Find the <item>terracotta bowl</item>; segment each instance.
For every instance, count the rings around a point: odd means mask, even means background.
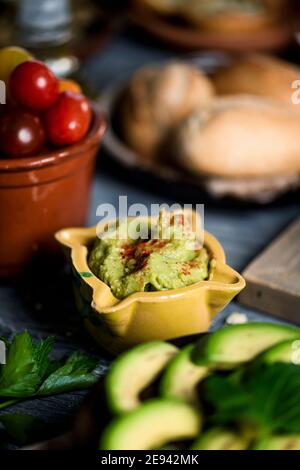
[[[111,353],[116,354],[137,344],[157,339],[168,340],[207,331],[213,318],[245,287],[245,280],[227,264],[223,249],[217,240],[205,231],[204,244],[216,260],[216,267],[212,279],[208,281],[202,281],[187,287],[159,292],[137,292],[122,300],[115,298],[108,286],[94,275],[89,268],[87,260],[89,250],[96,237],[96,227],[91,228],[76,228],[64,229],[56,233],[56,238],[64,248],[68,259],[73,269],[76,304],[87,330],[99,344]],[[107,224],[99,224],[97,228],[101,232]]]
[[[34,157],[14,159],[6,159],[0,158],[0,278],[7,278],[17,275],[38,250],[48,251],[57,249],[53,234],[58,230],[66,225],[81,226],[85,223],[88,207],[91,185],[95,161],[98,149],[106,127],[106,122],[102,113],[97,107],[93,106],[94,118],[89,133],[82,141],[77,144]]]

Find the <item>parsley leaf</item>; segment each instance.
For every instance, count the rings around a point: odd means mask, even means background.
[[[8,345],[8,351],[6,360],[6,364],[2,365],[0,371],[0,396],[23,398],[31,396],[36,392],[45,376],[49,363],[48,355],[52,349],[55,339],[51,337],[35,345],[29,333],[26,331],[15,336],[11,344]]]
[[[215,423],[222,424],[249,424],[255,427],[260,434],[279,433],[300,433],[300,370],[298,365],[277,363],[271,365],[253,364],[228,376],[216,375],[207,378],[204,384],[204,398],[212,409],[210,420]]]
[[[67,359],[66,363],[57,369],[51,374],[47,378],[43,383],[37,392],[37,395],[47,395],[70,391],[76,388],[77,390],[90,387],[95,382],[96,378],[94,374],[90,373],[95,369],[98,361],[91,357],[79,352],[75,352]]]
[[[53,348],[54,342],[54,338],[50,337],[37,343],[34,343],[29,333],[26,331],[16,335],[11,343],[7,343],[8,350],[7,354],[6,363],[0,367],[0,397],[8,397],[16,400],[10,400],[0,403],[0,410],[21,399],[37,396],[42,396],[59,393],[88,388],[95,383],[97,379],[93,372],[97,364],[98,360],[80,352],[74,352],[67,360],[53,361],[49,359],[49,355]]]

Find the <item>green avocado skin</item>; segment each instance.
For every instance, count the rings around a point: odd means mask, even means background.
[[[147,239],[131,239],[130,237],[106,236],[97,239],[89,255],[88,263],[91,270],[97,277],[108,285],[116,298],[123,299],[136,292],[153,291],[160,291],[181,288],[208,279],[210,268],[210,258],[207,250],[196,246],[195,241],[187,237],[176,238],[176,227],[168,239],[153,238]],[[117,235],[122,231],[122,227],[117,227],[115,234]]]

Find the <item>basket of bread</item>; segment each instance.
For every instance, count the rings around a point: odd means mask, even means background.
[[[300,69],[293,65],[271,56],[253,54],[242,56],[209,76],[195,66],[182,62],[173,62],[144,67],[133,74],[125,85],[104,93],[103,103],[110,118],[110,127],[105,140],[106,147],[111,154],[127,165],[142,168],[164,180],[173,180],[180,184],[184,182],[202,190],[219,199],[228,196],[242,200],[266,203],[273,201],[285,193],[300,187],[300,95],[299,91]]]

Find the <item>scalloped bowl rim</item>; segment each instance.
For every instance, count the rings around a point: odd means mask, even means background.
[[[85,283],[90,286],[93,292],[93,298],[92,307],[99,312],[98,307],[99,303],[98,298],[99,294],[109,294],[113,300],[113,305],[100,307],[101,314],[110,314],[126,307],[135,302],[149,303],[158,302],[165,302],[176,297],[181,297],[192,291],[199,289],[211,289],[220,291],[224,290],[239,293],[245,286],[245,281],[243,277],[226,263],[226,259],[224,251],[218,240],[208,232],[204,231],[204,244],[208,249],[217,262],[216,270],[222,271],[236,279],[236,282],[228,283],[211,280],[201,281],[181,288],[161,291],[149,292],[136,292],[121,300],[114,297],[109,286],[102,281],[93,274],[88,265],[87,260],[88,251],[86,243],[81,243],[78,239],[83,237],[91,241],[96,238],[96,230],[98,226],[86,228],[66,228],[59,231],[55,234],[56,240],[62,245],[71,249],[71,257],[73,266],[78,274]],[[102,225],[104,226],[114,221],[112,220]],[[85,276],[80,275],[84,272]]]

